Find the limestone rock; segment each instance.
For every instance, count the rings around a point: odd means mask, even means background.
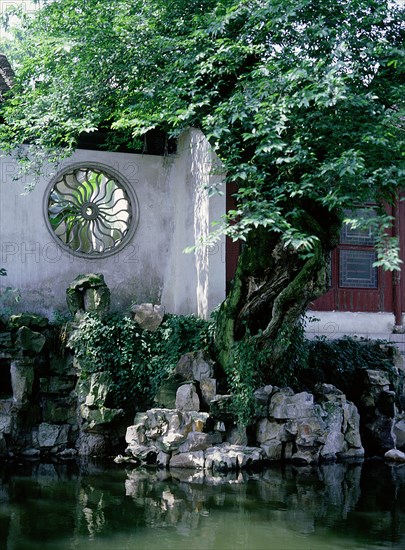
[[[38,428],[38,444],[41,449],[50,449],[62,445],[66,445],[68,441],[68,437],[70,426],[66,425],[60,425],[44,423],[41,423]]]
[[[94,312],[101,316],[107,313],[110,305],[110,291],[105,283],[103,274],[82,274],[77,277],[69,286],[66,291],[66,297],[68,308],[73,315],[80,311],[89,311]]]
[[[177,449],[184,443],[188,436],[184,433],[173,431],[169,431],[169,432],[156,440],[156,444],[157,448],[165,452],[173,451]]]
[[[171,456],[170,453],[165,453],[167,452],[160,451],[157,456],[156,461],[156,465],[160,468],[168,468]]]
[[[203,451],[196,451],[192,452],[183,453],[172,456],[169,463],[169,468],[180,468],[199,469],[203,469],[205,460]]]
[[[210,359],[206,357],[202,351],[197,352],[193,352],[183,355],[176,366],[174,373],[179,376],[184,380],[192,380],[199,381],[206,379],[212,378],[214,373],[213,365]]]
[[[21,326],[17,332],[16,345],[25,351],[37,353],[41,352],[46,342],[45,336],[38,332],[33,331],[25,326]]]
[[[212,440],[209,434],[200,432],[190,432],[187,436],[186,440],[178,447],[179,453],[186,453],[196,451],[204,450],[208,448],[212,445]]]
[[[226,436],[226,442],[232,445],[240,445],[247,446],[248,440],[246,429],[244,426],[233,426],[229,431]]]
[[[283,445],[281,441],[277,439],[273,439],[265,442],[266,443],[261,444],[261,448],[265,454],[266,458],[272,461],[280,461],[283,457]]]
[[[212,401],[215,397],[217,393],[217,380],[214,378],[205,378],[200,381],[200,389],[203,403],[209,407]]]
[[[91,408],[87,406],[82,404],[80,407],[80,413],[82,417],[87,423],[84,429],[91,429],[113,423],[120,417],[124,414],[122,409],[113,409],[105,407]]]
[[[215,472],[225,472],[231,470],[235,470],[253,466],[262,461],[263,459],[263,453],[261,449],[253,447],[249,447],[234,445],[223,444],[218,446],[209,448],[205,452],[205,468],[208,470],[212,470]]]
[[[101,456],[105,455],[107,448],[105,437],[103,434],[88,433],[83,432],[78,440],[76,444],[76,448],[79,456]]]
[[[178,388],[176,395],[176,409],[187,411],[199,411],[200,407],[200,401],[193,384],[184,384]]]
[[[19,313],[21,314],[11,315],[9,322],[10,327],[15,328],[13,329],[19,328],[23,326],[30,328],[34,328],[38,329],[47,327],[49,322],[47,318],[41,316],[34,313]]]
[[[89,407],[102,407],[106,406],[106,403],[111,394],[112,379],[110,374],[107,372],[98,372],[92,374],[90,378],[90,383],[89,392],[87,396],[86,395],[85,405]]]
[[[154,400],[158,407],[170,409],[176,409],[176,394],[178,389],[182,383],[182,379],[178,376],[173,375],[163,380],[155,397]]]
[[[319,449],[312,449],[303,449],[299,450],[292,455],[291,461],[299,465],[307,465],[317,463],[319,460]]]
[[[150,303],[146,303],[142,304],[132,306],[132,311],[134,314],[134,320],[137,322],[141,329],[146,330],[153,331],[157,329],[161,324],[163,320],[164,314],[164,307],[161,305],[154,305]]]
[[[268,413],[268,409],[271,395],[273,391],[273,386],[268,385],[258,389],[254,392],[254,403],[255,413],[257,417],[267,417]]]
[[[156,464],[156,462],[159,451],[154,447],[139,445],[130,445],[126,450],[126,454],[136,459],[143,464],[150,464],[148,465]]]
[[[307,416],[312,416],[314,400],[313,395],[306,392],[303,392],[296,394],[289,388],[285,388],[279,390],[272,395],[269,406],[268,416],[278,420],[287,419],[301,419]]]
[[[394,434],[396,438],[396,444],[399,449],[404,449],[405,447],[405,419],[403,418],[401,419],[397,419],[394,426]]]
[[[384,454],[384,458],[387,460],[398,462],[405,462],[405,453],[400,451],[400,450],[395,449],[391,449]]]
[[[41,453],[39,449],[31,448],[30,448],[22,451],[21,454],[23,456],[26,458],[39,458]]]
[[[58,398],[53,397],[52,399],[48,398],[44,398],[42,402],[42,410],[43,420],[48,423],[67,423],[73,425],[77,424],[78,420],[77,415],[77,396],[75,392],[71,392],[70,396]]]
[[[10,367],[11,383],[13,391],[13,397],[16,402],[21,403],[25,403],[31,395],[33,387],[34,377],[34,368],[32,363],[28,360],[17,360],[12,363]]]
[[[261,444],[277,438],[279,438],[280,434],[283,429],[283,425],[275,421],[272,421],[266,418],[259,420],[257,426],[256,433],[256,437],[257,441]]]
[[[98,288],[89,288],[84,291],[83,299],[84,309],[86,312],[90,312],[100,314],[101,316],[105,315],[108,311],[110,306],[110,292],[107,286],[103,286]]]

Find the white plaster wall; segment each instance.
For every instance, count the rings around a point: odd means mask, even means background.
[[[139,204],[139,222],[132,240],[118,253],[103,259],[79,258],[60,248],[47,229],[43,213],[44,194],[53,174],[51,170],[43,175],[33,191],[23,197],[22,193],[29,179],[12,181],[19,169],[11,157],[0,157],[0,267],[7,268],[8,276],[0,279],[1,287],[10,286],[20,289],[22,297],[21,305],[15,308],[34,311],[50,316],[56,311],[66,310],[65,292],[68,285],[79,273],[103,273],[112,295],[113,310],[127,311],[132,302],[145,302],[162,303],[169,313],[193,313],[204,317],[225,297],[225,264],[221,254],[213,255],[183,254],[183,249],[194,244],[196,237],[206,232],[212,219],[218,219],[225,209],[225,201],[221,196],[207,203],[207,192],[203,188],[210,178],[197,164],[203,156],[201,149],[210,157],[208,145],[201,133],[196,144],[197,131],[188,131],[179,139],[179,154],[167,157],[78,150],[58,168],[80,162],[97,162],[113,169],[124,176],[136,193]]]
[[[376,339],[390,339],[394,326],[394,315],[390,313],[378,312],[380,313],[330,311],[326,312],[314,311],[308,311],[306,316],[307,320],[306,327],[306,335],[310,337],[325,335],[329,338],[340,338],[343,336],[355,336]]]

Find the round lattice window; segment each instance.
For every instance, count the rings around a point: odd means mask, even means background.
[[[59,174],[50,185],[47,195],[45,207],[47,224],[51,232],[62,246],[77,255],[96,258],[114,253],[124,246],[129,239],[136,227],[138,210],[136,198],[129,186],[124,182],[122,177],[115,174],[110,170],[99,165],[86,165],[74,165]]]

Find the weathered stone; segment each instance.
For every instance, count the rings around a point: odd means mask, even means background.
[[[212,470],[215,472],[224,472],[253,466],[263,460],[263,454],[261,449],[254,447],[249,447],[224,444],[219,446],[209,448],[205,452],[205,468],[208,470]]]
[[[343,417],[343,409],[336,403],[330,402],[326,404],[327,415],[324,420],[327,427],[325,431],[325,442],[320,452],[320,456],[325,460],[332,460],[336,459],[338,453],[341,452],[344,447],[344,434],[342,433]]]
[[[31,328],[44,328],[48,326],[48,319],[34,313],[19,313],[21,314],[12,315],[9,320],[9,326],[15,329],[25,326]]]
[[[205,378],[200,381],[200,389],[203,403],[207,406],[210,406],[211,401],[214,399],[217,393],[217,380],[214,378]]]
[[[268,408],[270,400],[271,395],[273,391],[273,386],[269,385],[257,389],[254,393],[254,403],[255,415],[259,417],[267,417],[268,413]]]
[[[363,459],[365,454],[363,448],[350,448],[345,451],[343,451],[337,455],[339,459]]]
[[[355,405],[351,402],[347,402],[343,409],[345,417],[347,418],[346,429],[344,435],[345,439],[350,447],[362,449],[362,445],[360,433],[360,416]]]
[[[169,468],[182,468],[199,469],[203,469],[205,460],[203,451],[196,451],[192,452],[183,453],[172,456],[169,463]]]
[[[71,448],[67,448],[57,453],[58,458],[67,459],[74,458],[78,453],[76,449]]]
[[[86,429],[93,429],[99,426],[104,426],[111,423],[115,422],[117,418],[123,415],[123,409],[113,409],[105,407],[95,408],[97,409],[91,408],[85,405],[80,405],[80,413],[82,417],[87,423]]]
[[[73,354],[67,353],[63,357],[50,351],[49,357],[50,373],[53,375],[60,376],[73,377],[78,375],[77,360],[74,364],[74,359]]]
[[[156,440],[156,446],[161,450],[165,452],[173,451],[178,449],[181,444],[186,440],[187,436],[185,433],[175,432],[170,430],[168,433]]]
[[[109,290],[104,280],[104,276],[101,274],[84,274],[78,276],[69,286],[66,291],[66,298],[69,311],[74,315],[76,312],[85,310],[85,295],[88,289],[95,289],[99,290],[98,296],[89,294],[86,299],[87,304],[97,308],[97,302],[99,306],[95,311],[101,315],[108,309],[107,304],[109,305]]]
[[[381,388],[388,389],[390,382],[388,376],[384,371],[378,370],[367,369],[365,372],[367,382],[371,385],[380,386]]]
[[[141,329],[146,330],[153,331],[157,329],[161,324],[163,320],[164,316],[164,307],[161,305],[154,305],[150,303],[146,303],[142,304],[132,306],[132,311],[134,314],[134,320],[137,322]]]
[[[70,376],[52,376],[45,378],[41,378],[40,381],[41,392],[48,394],[52,394],[57,395],[64,394],[73,390],[76,384],[76,377]]]
[[[135,416],[134,425],[127,427],[125,439],[129,445],[136,444],[145,444],[145,424],[148,417],[146,413],[139,413]]]
[[[105,455],[107,448],[105,437],[103,434],[87,433],[82,433],[76,444],[77,451],[80,456],[101,456]]]
[[[266,417],[258,422],[256,432],[256,437],[257,441],[261,444],[277,438],[280,436],[280,433],[283,429],[283,425],[277,422],[268,420]]]
[[[22,349],[22,350],[37,353],[41,352],[46,342],[45,336],[38,332],[33,331],[25,326],[21,326],[17,332],[16,345]]]
[[[156,464],[159,468],[163,468],[165,469],[169,467],[169,464],[171,456],[170,453],[165,453],[167,452],[160,451],[157,456],[156,460]]]
[[[405,461],[405,453],[400,451],[400,450],[395,449],[391,449],[385,453],[383,457],[387,460],[404,463]]]
[[[261,444],[261,448],[263,451],[267,459],[274,461],[280,461],[283,457],[283,446],[281,441],[277,439],[273,439]]]
[[[58,425],[45,423],[41,423],[38,428],[38,444],[40,448],[45,449],[50,449],[59,446],[66,445],[68,441],[68,437],[70,426],[66,425]]]
[[[126,453],[140,461],[143,464],[150,464],[148,465],[156,464],[157,457],[159,450],[155,447],[151,446],[135,445],[131,445],[126,449]]]
[[[318,446],[325,443],[326,434],[325,431],[325,425],[322,425],[320,420],[315,417],[306,420],[298,421],[297,426],[297,431],[296,442],[297,446],[310,447],[314,446]]]
[[[297,394],[291,393],[290,387],[282,390],[278,390],[271,398],[269,406],[269,417],[277,419],[295,419],[293,418],[301,419],[313,415],[313,406],[314,404],[313,395],[306,392],[302,392]]]
[[[229,431],[226,436],[226,441],[231,445],[238,445],[247,446],[248,440],[246,429],[244,426],[233,426]]]
[[[104,371],[104,372],[93,373],[90,378],[90,382],[89,393],[86,398],[85,405],[89,407],[105,407],[108,399],[111,395],[112,378],[109,373]]]
[[[236,470],[238,467],[237,454],[230,452],[229,447],[218,446],[207,449],[205,453],[205,466],[207,470],[211,470],[220,472],[225,471],[232,470]]]
[[[213,377],[213,365],[210,359],[206,357],[202,351],[194,352],[188,353],[181,357],[175,369],[174,373],[179,376],[184,380],[192,380],[199,381]]]
[[[183,384],[181,377],[172,375],[167,378],[168,379],[163,380],[155,397],[154,400],[158,407],[170,409],[176,409],[176,395],[178,388]]]
[[[200,407],[200,401],[193,384],[184,384],[178,388],[176,395],[176,409],[187,411],[199,411]]]
[[[364,429],[364,440],[366,449],[371,453],[379,454],[384,453],[396,446],[396,441],[394,431],[394,419],[384,416],[377,416],[374,420],[367,422]]]
[[[15,413],[15,407],[16,405],[13,400],[0,400],[0,434],[8,434],[12,433],[14,425]]]
[[[178,447],[179,453],[188,453],[188,452],[204,450],[208,448],[212,445],[212,440],[209,434],[200,432],[190,432],[187,436],[186,440]]]
[[[319,449],[301,449],[294,453],[291,458],[292,462],[297,464],[302,465],[317,463],[319,460]]]
[[[21,455],[27,458],[39,458],[41,453],[39,449],[31,448],[27,449],[26,449],[21,452]]]
[[[405,418],[401,419],[397,419],[394,426],[394,434],[396,438],[396,442],[397,448],[401,449],[405,448]]]
[[[46,423],[67,423],[72,425],[77,424],[78,420],[77,415],[77,395],[73,391],[70,396],[63,398],[44,399],[42,403],[43,419]]]
[[[101,286],[97,288],[90,288],[85,290],[83,297],[84,311],[94,313],[102,317],[108,313],[110,306],[110,289],[106,286]]]
[[[13,390],[13,397],[16,402],[21,403],[25,403],[31,395],[34,381],[34,371],[33,364],[28,361],[14,361],[11,365],[10,370],[12,390]]]

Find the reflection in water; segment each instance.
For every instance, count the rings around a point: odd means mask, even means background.
[[[79,465],[73,462],[68,464],[38,464],[0,465],[0,548],[9,550],[62,549],[188,549],[192,550],[215,549],[281,549],[286,550],[356,548],[360,549],[405,548],[405,466],[388,465],[382,462],[358,464],[338,464],[304,468],[289,467],[269,469],[259,473],[233,473],[226,476],[208,476],[201,473],[134,470],[125,470],[121,467],[105,468],[89,463]]]

